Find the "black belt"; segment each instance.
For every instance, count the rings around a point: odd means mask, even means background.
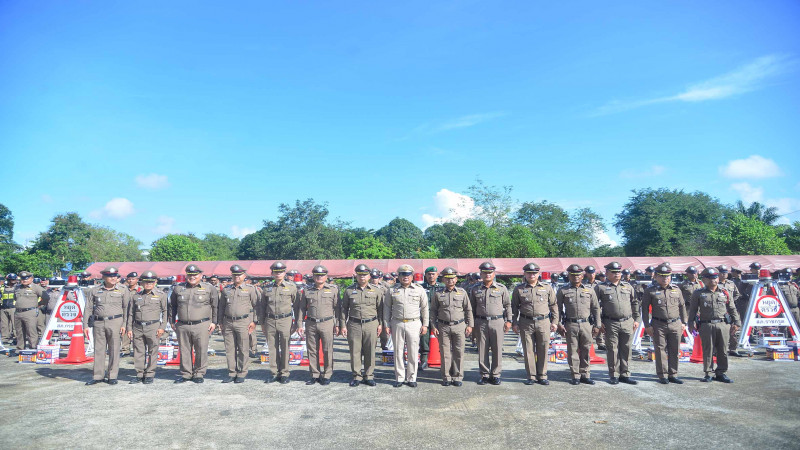
[[[0,306],[0,309],[14,309],[15,307],[15,305],[10,305],[12,306]]]
[[[93,320],[98,321],[103,321],[116,319],[122,317],[122,313],[117,315],[111,316],[92,316]]]
[[[291,312],[289,313],[281,314],[279,315],[267,314],[267,317],[271,319],[282,319],[288,317],[289,317],[293,314]]]
[[[542,320],[546,318],[548,318],[548,316],[541,315],[539,316],[529,316],[525,314],[520,313],[520,317],[528,319],[534,321]]]
[[[180,320],[176,321],[180,324],[185,325],[194,325],[209,321],[210,319],[211,318],[207,318],[199,320],[195,321],[184,321]]]
[[[140,325],[141,326],[148,326],[148,325],[160,322],[160,320],[152,320],[150,321],[135,321],[135,323]]]
[[[500,319],[504,317],[503,315],[498,315],[494,316],[476,316],[477,318],[485,320],[491,320]]]
[[[348,320],[351,321],[362,324],[371,322],[378,319],[375,317],[368,319],[358,319],[350,317]]]
[[[438,323],[450,326],[456,325],[461,323],[465,321],[465,319],[460,319],[462,320],[454,321],[449,321],[437,320]]]
[[[242,316],[231,316],[227,315],[223,316],[227,319],[232,320],[239,320],[244,319],[249,317],[249,313]]]
[[[17,307],[16,312],[24,312],[36,309],[39,307],[31,307],[29,308],[18,308]]]
[[[668,319],[663,319],[655,317],[652,317],[652,320],[654,320],[670,324],[676,322],[680,320],[680,318]]]
[[[572,323],[584,323],[589,321],[589,319],[588,318],[582,319],[577,319],[565,318],[565,321]]]
[[[698,322],[702,324],[705,323],[712,324],[724,322],[724,319],[711,319],[713,320],[707,320],[704,321],[702,320]]]
[[[603,315],[602,318],[602,320],[607,320],[620,322],[625,321],[631,318],[633,316],[629,316],[621,318],[613,318]]]
[[[334,318],[334,316],[330,316],[325,318],[320,319],[310,318],[310,317],[305,320],[309,321],[319,323],[325,322]]]

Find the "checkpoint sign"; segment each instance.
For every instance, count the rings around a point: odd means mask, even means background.
[[[756,306],[756,311],[761,317],[768,318],[774,318],[778,316],[783,310],[781,303],[777,297],[770,295],[766,295],[758,299]]]
[[[80,316],[80,307],[78,303],[74,301],[64,301],[61,305],[56,313],[57,317],[61,320],[65,322],[75,322],[79,320]]]

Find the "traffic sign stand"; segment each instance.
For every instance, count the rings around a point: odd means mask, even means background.
[[[755,328],[786,326],[796,341],[800,335],[800,329],[792,314],[788,304],[781,290],[777,288],[777,282],[772,280],[769,270],[763,269],[759,271],[759,278],[752,289],[745,316],[742,320],[742,331],[737,345],[747,350],[751,350],[750,338]]]
[[[93,354],[93,338],[90,329],[83,330],[81,326],[85,307],[85,299],[82,291],[77,284],[77,277],[71,275],[67,284],[62,290],[60,298],[53,309],[53,313],[50,318],[39,342],[39,345],[47,345],[52,337],[54,332],[61,331],[68,331],[71,338],[74,333],[77,325],[81,329],[81,333],[87,333],[89,337],[89,345],[84,354]],[[74,339],[70,339],[70,346],[71,346]]]

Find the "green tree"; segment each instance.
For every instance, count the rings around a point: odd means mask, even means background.
[[[389,245],[395,252],[394,258],[413,258],[416,252],[422,247],[423,239],[423,232],[418,227],[408,220],[397,217],[376,232],[375,236]]]
[[[200,246],[208,260],[221,261],[235,260],[237,251],[240,244],[239,239],[232,238],[224,234],[208,233],[199,242]]]
[[[0,269],[4,273],[18,273],[24,270],[29,271],[38,277],[50,277],[59,273],[62,266],[61,262],[48,253],[39,251],[37,252],[24,251],[9,254],[4,257],[0,263]]]
[[[70,270],[74,267],[85,268],[93,260],[87,248],[88,241],[91,235],[92,227],[83,221],[77,213],[67,213],[55,216],[52,220],[48,230],[39,234],[30,249],[31,253],[42,252],[52,255],[52,259],[59,262],[61,268]]]
[[[423,246],[430,248],[433,247],[439,251],[447,247],[451,238],[459,229],[459,225],[451,222],[447,222],[442,224],[434,224],[426,229],[423,234]]]
[[[513,186],[488,186],[478,177],[474,185],[469,186],[467,190],[470,198],[474,201],[474,207],[472,213],[474,217],[484,221],[488,225],[493,227],[497,226],[501,227],[509,223],[510,218],[510,214],[513,208],[514,201],[511,196]]]
[[[207,258],[197,241],[186,235],[174,234],[169,234],[153,242],[150,252],[150,261],[201,261]]]
[[[495,251],[498,238],[497,230],[489,226],[485,221],[478,219],[471,219],[465,221],[451,238],[446,248],[442,250],[442,257],[447,258],[486,258],[493,257]]]
[[[792,253],[800,253],[800,221],[796,221],[791,225],[780,225],[776,227],[776,231],[780,237],[784,239],[787,245]]]
[[[379,239],[371,235],[369,235],[355,240],[348,250],[347,259],[391,259],[394,255],[394,251],[390,246]]]
[[[604,244],[606,245],[599,246],[591,250],[590,255],[593,257],[622,257],[626,256],[624,248],[620,246],[612,246],[608,244]]]
[[[777,220],[780,216],[777,207],[768,207],[758,202],[754,202],[746,207],[740,199],[736,204],[734,210],[739,213],[759,220],[768,225],[774,225]]]
[[[13,236],[14,220],[13,215],[9,209],[4,205],[0,203],[0,247],[10,245],[13,241]]]
[[[616,215],[615,228],[623,237],[625,253],[629,256],[667,256],[706,255],[714,252],[713,247],[709,245],[709,234],[722,225],[728,209],[717,200],[702,192],[686,193],[681,190],[669,190],[662,188],[657,190],[650,189],[634,190],[633,195],[620,213]]]
[[[595,236],[598,231],[605,230],[601,217],[588,208],[579,209],[571,214],[556,204],[544,201],[540,202],[524,202],[512,217],[514,223],[522,225],[531,230],[544,252],[544,257],[568,257],[587,256],[596,242]]]
[[[757,218],[739,213],[735,213],[724,226],[712,231],[709,236],[710,243],[717,251],[719,255],[785,255],[791,253],[784,239],[778,235],[776,229]]]
[[[95,226],[90,226],[89,236],[85,248],[89,255],[91,261],[95,262],[104,261],[142,261],[143,257],[140,249],[142,242],[131,236],[125,233],[115,231],[107,227]]]
[[[539,243],[536,237],[530,229],[520,224],[515,224],[503,229],[496,244],[492,257],[501,258],[537,258],[544,257],[545,251]]]

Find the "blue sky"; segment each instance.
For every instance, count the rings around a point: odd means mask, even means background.
[[[0,149],[5,164],[0,199],[16,216],[15,239],[22,244],[46,228],[54,214],[75,210],[88,221],[132,234],[147,244],[166,232],[223,233],[238,237],[277,216],[277,204],[311,197],[328,204],[332,215],[375,230],[399,215],[422,227],[445,218],[478,176],[488,185],[511,185],[518,201],[553,201],[568,209],[589,206],[605,218],[611,240],[620,241],[611,224],[633,189],[662,187],[704,191],[726,202],[758,200],[787,213],[800,210],[800,7],[797,1],[749,2],[571,2],[566,6],[542,2],[459,1],[427,2],[51,2],[2,1],[0,5]],[[800,220],[800,212],[782,220]]]

